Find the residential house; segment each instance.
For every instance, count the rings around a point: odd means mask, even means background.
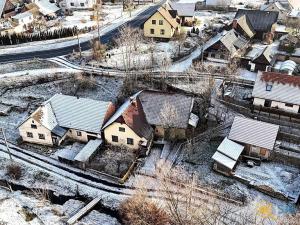
[[[71,96],[56,94],[42,105],[25,120],[19,127],[19,133],[23,140],[27,142],[45,145],[60,145],[63,140],[67,137],[80,142],[87,142],[94,139],[101,138],[101,129],[103,125],[111,116],[114,113],[115,109],[114,105],[110,102],[105,102]]]
[[[228,139],[229,138],[225,137],[221,144],[218,146],[217,150],[212,157],[213,161],[214,159],[213,169],[225,175],[229,176],[233,174],[242,153],[244,149],[244,146]]]
[[[180,24],[183,26],[193,26],[195,19],[195,15],[194,17],[195,11],[195,3],[189,3],[173,2],[169,2],[169,5],[173,10],[177,11],[178,16],[180,19]]]
[[[177,17],[177,12],[173,10],[168,10],[164,7],[163,6],[156,10],[148,19],[147,19],[143,25],[144,35],[146,37],[162,39],[169,39],[173,37],[176,33],[180,33],[180,21],[177,20],[176,15]]]
[[[208,60],[223,63],[229,63],[232,58],[237,57],[243,55],[243,51],[247,48],[248,44],[248,40],[247,40],[236,32],[237,31],[232,30],[228,31],[224,30],[223,32],[219,33],[211,39],[204,45],[203,50],[204,57]]]
[[[261,6],[261,10],[264,11],[274,11],[279,13],[278,16],[278,20],[283,21],[285,21],[289,11],[278,1],[274,2],[271,2]]]
[[[296,113],[300,113],[300,76],[295,76],[284,74],[272,72],[263,72],[257,74],[257,76],[252,94],[254,99],[253,103],[255,106],[268,107],[279,109],[287,112]]]
[[[55,3],[50,3],[49,0],[32,0],[33,3],[37,6],[39,11],[43,16],[56,17],[56,13],[61,9],[58,7],[57,7]]]
[[[275,64],[276,58],[276,57],[272,55],[273,51],[272,50],[272,46],[264,45],[257,44],[250,47],[248,51],[245,55],[241,57],[241,65],[251,71],[266,71],[267,67],[271,67]]]
[[[249,38],[252,38],[264,41],[268,43],[272,42],[274,38],[275,29],[277,24],[279,13],[274,11],[267,11],[253,10],[239,9],[236,14],[232,24],[233,24],[233,29],[236,29],[237,22],[240,18],[245,16],[245,19],[244,19],[247,24],[248,25],[239,27],[245,31],[242,33],[250,33],[250,34],[254,33],[254,36]],[[249,30],[250,27],[251,33]]]
[[[268,159],[274,147],[277,137],[279,130],[279,126],[272,124],[251,119],[238,116],[237,115],[234,119],[228,138],[228,139],[244,146],[245,147],[244,154],[248,156],[263,159]]]
[[[32,22],[33,24],[34,18],[34,17],[32,13],[27,11],[26,12],[20,13],[12,17],[12,20],[17,23],[19,27],[21,27],[24,31],[28,30],[31,24]]]
[[[156,138],[171,139],[186,139],[189,131],[196,127],[199,119],[197,115],[193,114],[192,111],[194,104],[194,98],[190,96],[185,95],[176,93],[168,93],[159,91],[145,90],[138,95],[145,113],[147,122],[154,128],[154,133]]]
[[[300,10],[300,1],[298,0],[269,0],[269,2],[278,2],[284,7],[289,10]]]
[[[66,11],[82,10],[93,9],[94,5],[96,4],[98,0],[63,0],[60,5],[61,5],[61,9],[62,8]]]
[[[1,0],[0,3],[0,18],[8,18],[17,14],[16,13],[17,6],[14,1],[8,0]]]
[[[152,127],[148,123],[139,97],[140,91],[125,101],[123,104],[116,112],[107,122],[103,127],[104,135],[106,143],[113,145],[122,146],[132,149],[136,150],[141,149],[148,149],[151,145],[153,137],[153,131]]]

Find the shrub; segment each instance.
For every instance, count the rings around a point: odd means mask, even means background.
[[[141,195],[135,195],[122,202],[119,209],[122,220],[122,222],[126,225],[145,225],[143,224],[152,225],[166,225],[170,224],[170,220],[169,216],[164,210],[159,207],[153,202],[147,199]]]
[[[7,174],[13,179],[17,180],[21,178],[22,174],[22,170],[20,166],[16,164],[12,163],[12,164],[7,165]]]

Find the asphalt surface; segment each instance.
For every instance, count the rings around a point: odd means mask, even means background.
[[[4,55],[0,55],[0,63],[5,63],[17,61],[27,60],[35,58],[50,58],[65,55],[73,52],[74,49],[78,49],[78,45],[76,44],[77,45],[73,45],[61,48],[49,50],[20,53],[10,54]],[[125,25],[130,26],[134,28],[139,28],[160,6],[160,4],[153,6],[150,7],[146,10],[138,15],[132,20],[129,21],[124,24]],[[100,37],[102,43],[106,44],[110,41],[117,37],[119,32],[119,28],[124,25],[121,25],[120,26],[106,33]],[[90,44],[90,40],[85,42],[81,42],[80,44],[82,52],[91,48]]]

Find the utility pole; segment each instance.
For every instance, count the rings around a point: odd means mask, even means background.
[[[80,59],[82,57],[81,53],[81,49],[79,37],[78,31],[78,27],[76,25],[76,31],[78,43],[78,48],[80,56]]]
[[[0,132],[2,133],[4,140],[7,150],[8,153],[11,161],[13,161],[9,146],[8,145],[7,138],[6,137],[4,128],[0,127]]]

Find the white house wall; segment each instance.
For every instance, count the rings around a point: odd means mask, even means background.
[[[298,105],[293,105],[293,107],[289,107],[285,105],[287,104],[281,102],[273,101],[272,100],[271,107],[280,109],[285,111],[294,113],[298,113],[299,109],[300,106]],[[255,98],[254,97],[254,101],[253,104],[257,106],[264,106],[265,102],[265,99]]]

